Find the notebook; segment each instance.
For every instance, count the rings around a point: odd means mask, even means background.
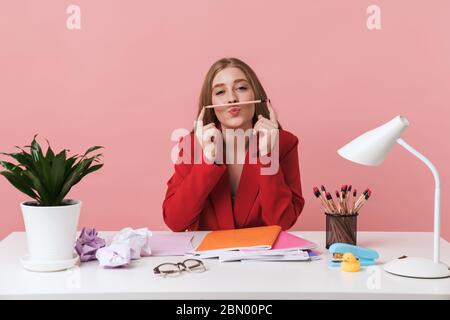
[[[309,255],[308,252],[304,251],[299,251],[295,254],[276,256],[258,256],[247,259],[240,260],[243,262],[259,261],[261,262],[266,261],[270,261],[274,262],[279,261],[309,261],[311,260]]]
[[[239,251],[230,251],[222,254],[218,257],[220,262],[245,261],[299,261],[306,261],[311,259],[307,251],[300,250],[292,251],[284,253],[275,253],[268,250],[268,254],[261,254],[261,251],[255,251],[255,253]]]
[[[281,231],[277,239],[272,247],[270,251],[273,252],[280,252],[300,250],[312,249],[317,248],[317,244],[308,240],[302,238],[292,234],[286,231]],[[251,252],[257,249],[252,248],[250,249],[241,249],[241,251],[246,252]]]
[[[175,256],[179,255],[183,256],[187,252],[194,250],[191,243],[193,236],[192,234],[154,234],[150,237],[148,237],[148,242],[151,249],[151,256]]]
[[[298,249],[296,250],[280,252],[272,252],[272,250],[269,250],[263,253],[263,251],[248,252],[244,253],[243,251],[233,251],[223,252],[217,256],[220,262],[247,261],[311,261],[320,259],[317,253],[313,250],[308,249],[306,250],[300,250]]]
[[[271,249],[279,235],[282,228],[276,224],[271,226],[256,227],[248,228],[212,231],[206,235],[200,244],[196,249],[196,253],[201,254],[228,251],[232,250],[247,249],[267,250]]]
[[[257,258],[243,259],[240,261],[245,262],[261,262],[265,261],[270,262],[285,261],[310,261],[319,260],[320,258],[318,254],[313,250],[308,250],[310,249],[302,251],[304,250],[292,251],[296,253],[295,254],[289,253],[290,254],[285,254],[278,256],[258,256]]]

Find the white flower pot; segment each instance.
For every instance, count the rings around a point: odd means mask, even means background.
[[[23,216],[27,238],[28,249],[29,255],[25,258],[28,264],[35,264],[39,265],[35,271],[52,271],[65,269],[72,266],[75,258],[79,258],[74,254],[74,248],[79,217],[82,201],[70,200],[64,200],[67,205],[59,206],[40,206],[28,205],[33,202],[26,201],[20,204]],[[25,268],[30,269],[26,264],[22,261]],[[60,266],[68,266],[64,268]]]

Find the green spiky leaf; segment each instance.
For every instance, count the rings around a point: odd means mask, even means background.
[[[14,187],[37,201],[39,205],[48,206],[57,206],[62,205],[64,199],[73,186],[80,182],[85,176],[100,169],[104,164],[92,164],[99,163],[102,154],[97,154],[91,157],[85,157],[89,154],[104,147],[96,146],[91,147],[81,156],[75,155],[68,158],[66,149],[63,150],[56,154],[52,149],[49,142],[45,155],[36,139],[37,135],[35,135],[30,145],[23,148],[16,146],[21,152],[13,153],[0,153],[16,160],[17,164],[6,161],[0,161],[0,166],[5,169],[0,174],[6,178]],[[24,149],[29,147],[29,152]]]

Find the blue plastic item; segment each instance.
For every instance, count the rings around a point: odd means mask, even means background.
[[[379,257],[379,255],[375,250],[345,243],[334,243],[328,249],[330,253],[334,255],[337,254],[344,254],[348,252],[352,253],[359,261],[361,266],[366,266],[375,265],[376,261]],[[339,267],[342,261],[339,259],[333,258],[328,261],[328,265],[331,267]]]

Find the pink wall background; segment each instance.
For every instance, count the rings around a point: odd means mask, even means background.
[[[370,186],[374,194],[361,212],[358,230],[401,231],[432,231],[434,182],[430,171],[420,161],[397,145],[381,167],[365,167],[348,162],[337,155],[336,150],[357,135],[403,113],[412,125],[404,134],[404,139],[431,159],[440,171],[442,180],[442,229],[444,238],[450,240],[449,184],[450,178],[450,105],[450,1],[265,1],[257,0],[235,1],[207,0],[185,1],[162,0],[142,1],[5,1],[0,8],[0,106],[1,110],[0,151],[12,152],[16,145],[28,145],[34,133],[38,133],[44,146],[47,137],[55,149],[68,148],[75,152],[82,152],[91,145],[105,145],[105,167],[77,185],[69,195],[84,202],[79,226],[93,226],[105,230],[116,230],[125,226],[138,227],[148,226],[151,230],[167,230],[162,218],[161,205],[173,166],[170,160],[172,130],[179,127],[192,128],[201,83],[208,68],[217,59],[228,56],[241,58],[253,67],[271,98],[282,125],[300,138],[300,162],[306,206],[294,230],[323,230],[325,223],[321,208],[311,191],[313,186],[323,184],[331,189],[350,182],[360,190]],[[1,178],[0,183],[0,239],[15,230],[24,230],[18,202],[28,199]],[[381,6],[382,30],[369,31],[366,26],[366,9],[371,3]],[[81,6],[81,30],[67,30],[65,10],[70,3]]]

